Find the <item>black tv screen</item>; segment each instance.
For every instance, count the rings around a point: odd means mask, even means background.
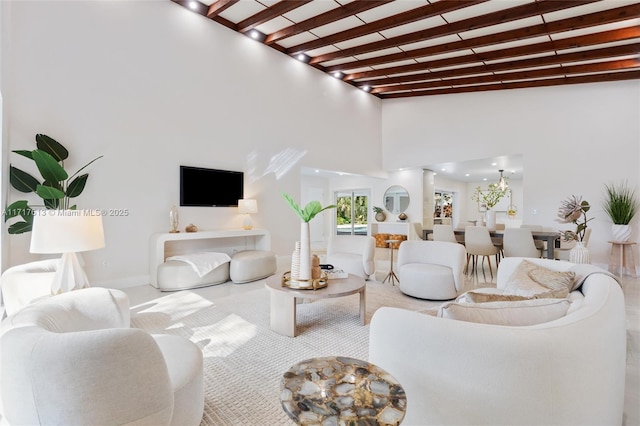
[[[243,172],[212,169],[186,166],[180,166],[180,206],[187,206],[230,207],[238,206],[238,200],[243,198],[243,182],[244,184]]]

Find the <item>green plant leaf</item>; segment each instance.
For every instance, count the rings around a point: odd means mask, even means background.
[[[21,155],[32,160],[32,151],[26,150],[15,150],[11,152]]]
[[[60,203],[61,199],[44,199],[43,202],[44,202],[44,206],[48,209],[57,209],[60,207]]]
[[[88,174],[84,174],[75,178],[67,187],[66,193],[67,197],[72,198],[79,196],[83,191],[86,184],[88,178]]]
[[[85,168],[87,167],[94,162],[103,157],[104,156],[98,156],[82,167],[71,176],[68,178],[71,179],[74,177],[81,171]]]
[[[58,182],[66,180],[68,178],[68,174],[61,165],[57,162],[55,158],[45,151],[35,150],[32,153],[34,160],[43,178],[47,181],[54,181]]]
[[[8,231],[9,234],[21,234],[26,232],[30,232],[32,229],[33,224],[24,221],[20,221],[13,224],[9,226]]]
[[[11,204],[5,208],[4,213],[4,219],[5,223],[8,219],[19,216],[25,216],[28,208],[28,202],[25,200],[20,200]]]
[[[285,193],[282,193],[283,198],[284,198],[293,210],[297,213],[300,218],[304,221],[304,214],[303,212],[293,198],[289,195]]]
[[[10,182],[13,187],[17,190],[24,193],[35,192],[37,187],[40,183],[38,180],[29,174],[15,167],[10,166]]]
[[[35,138],[36,140],[36,145],[38,149],[48,153],[58,162],[60,162],[68,158],[69,153],[67,149],[62,145],[58,142],[52,138],[46,135],[42,134],[36,134]]]
[[[36,191],[37,195],[44,199],[44,200],[59,199],[63,198],[65,196],[64,192],[56,188],[48,186],[42,185],[38,185]]]

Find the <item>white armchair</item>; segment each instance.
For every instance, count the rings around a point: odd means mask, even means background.
[[[153,336],[140,329],[129,328],[130,316],[128,298],[122,291],[99,288],[87,288],[54,296],[31,304],[3,321],[0,342],[2,364],[1,368],[0,396],[3,420],[10,424],[54,424],[83,425],[114,424],[159,425],[199,425],[203,414],[204,398],[202,352],[195,344],[179,336],[163,335]]]
[[[344,235],[339,236],[333,236],[328,243],[327,252],[327,263],[334,265],[337,269],[341,269],[349,273],[368,279],[370,275],[375,274],[374,252],[375,254],[375,238],[368,236]]]
[[[3,303],[6,315],[11,315],[39,298],[50,296],[53,279],[61,259],[57,258],[17,265],[7,269],[2,275],[0,282]]]
[[[400,246],[397,259],[397,269],[399,277],[399,287],[402,292],[413,297],[436,300],[444,300],[456,298],[464,283],[463,271],[465,263],[466,253],[464,246],[456,242],[414,240],[403,242]]]

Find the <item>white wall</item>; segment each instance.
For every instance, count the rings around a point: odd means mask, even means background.
[[[72,171],[97,155],[105,156],[90,167],[87,188],[77,201],[80,208],[129,209],[128,217],[105,217],[106,248],[85,254],[88,273],[93,282],[115,287],[146,282],[149,235],[169,230],[168,211],[178,200],[178,168],[180,164],[246,171],[245,196],[258,199],[259,214],[252,216],[255,227],[271,230],[274,251],[289,255],[299,234],[298,223],[279,193],[286,192],[300,200],[300,166],[352,171],[363,174],[379,174],[381,169],[380,100],[169,1],[126,2],[98,1],[87,2],[31,1],[27,2],[1,2],[3,18],[2,41],[9,40],[12,48],[2,54],[6,141],[10,149],[34,149],[34,134],[45,133],[67,146],[72,154],[65,166]],[[192,222],[202,229],[239,228],[243,220],[235,208],[180,208],[181,228]],[[9,237],[8,252],[10,265],[38,259],[28,253],[29,234]],[[29,161],[12,154],[11,161],[36,173]],[[9,201],[25,198],[12,190]]]
[[[523,154],[524,171],[522,220],[526,223],[538,223],[557,230],[560,226],[555,220],[560,202],[571,194],[580,195],[593,206],[588,216],[596,218],[588,224],[593,228],[590,246],[594,263],[607,264],[609,254],[610,222],[601,208],[603,186],[606,182],[627,180],[640,189],[639,165],[640,143],[640,80],[618,82],[439,96],[385,100],[382,107],[383,168],[414,167],[422,164],[469,160],[494,156]],[[640,217],[635,217],[633,240],[638,242]]]

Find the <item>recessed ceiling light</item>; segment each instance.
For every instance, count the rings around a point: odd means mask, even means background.
[[[468,177],[471,175],[468,173],[464,175],[467,177]]]
[[[444,168],[441,169],[442,173],[443,172],[447,170]]]
[[[297,55],[297,59],[301,61],[305,61],[306,56],[303,54],[301,53]]]
[[[333,73],[333,76],[336,78],[342,78],[342,73],[339,71],[337,71]]]
[[[498,164],[494,162],[495,163],[490,164],[493,166],[496,166]]]
[[[189,4],[189,8],[193,10],[196,10],[198,7],[198,2],[194,1],[190,1]]]
[[[259,32],[256,30],[252,30],[250,34],[253,39],[258,39],[259,37]]]
[[[319,170],[317,169],[316,168],[315,173],[319,173]]]
[[[487,178],[483,178],[483,181],[487,181]]]
[[[366,85],[365,85],[361,87],[362,90],[368,92],[370,90],[370,86]]]

